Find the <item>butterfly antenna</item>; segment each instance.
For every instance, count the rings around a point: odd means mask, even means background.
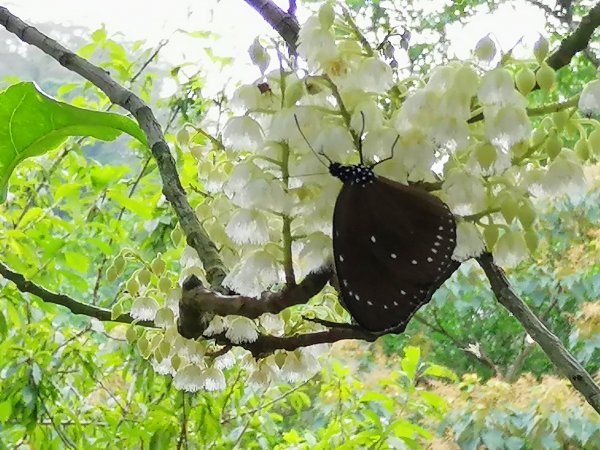
[[[359,137],[358,143],[360,160],[361,165],[365,164],[364,163],[362,148],[363,137],[366,123],[364,112],[361,110],[360,112],[362,121],[360,133],[358,137]]]
[[[382,163],[389,160],[393,159],[394,155],[394,149],[396,145],[399,140],[399,134],[398,134],[393,143],[391,149],[391,155],[388,157],[381,160],[374,164],[374,166]]]
[[[294,114],[294,119],[298,130],[303,139],[313,153],[317,158],[321,164],[328,168],[329,166],[323,162],[319,155],[323,156],[328,161],[330,165],[332,162],[325,154],[322,150],[320,152],[316,152],[306,137],[301,128],[296,114]]]

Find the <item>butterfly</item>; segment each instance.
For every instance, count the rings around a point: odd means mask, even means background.
[[[374,332],[402,332],[411,318],[419,308],[431,300],[434,293],[461,264],[451,258],[456,246],[456,221],[448,206],[437,197],[417,186],[406,185],[375,174],[374,167],[392,158],[397,138],[392,147],[392,156],[372,164],[364,163],[360,147],[361,163],[354,165],[344,165],[331,161],[327,157],[329,173],[344,183],[335,202],[332,234],[335,265],[342,303],[357,323],[367,330]]]

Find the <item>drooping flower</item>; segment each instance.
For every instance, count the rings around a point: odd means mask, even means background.
[[[307,379],[305,373],[306,367],[302,364],[295,351],[287,353],[285,361],[281,369],[281,373],[284,378],[289,382],[293,383]]]
[[[277,314],[268,313],[264,313],[259,318],[261,326],[265,328],[270,335],[279,336],[284,335],[284,329],[285,323],[283,319]]]
[[[279,373],[279,370],[276,365],[272,362],[272,358],[267,358],[260,361],[258,365],[254,371],[253,371],[248,379],[249,385],[256,387],[264,388],[268,386],[276,379]]]
[[[277,264],[273,256],[264,250],[257,250],[247,256],[245,259],[232,269],[225,279],[224,284],[243,295],[254,296],[258,296],[263,290],[279,281],[279,272]]]
[[[227,319],[221,316],[215,315],[211,320],[207,328],[204,330],[203,335],[208,337],[220,334],[224,332],[228,328],[228,323]]]
[[[161,328],[167,328],[173,326],[175,323],[175,317],[174,313],[171,308],[167,307],[163,307],[158,310],[155,315],[154,320],[155,325]]]
[[[243,209],[239,209],[231,217],[226,227],[226,231],[229,237],[235,242],[239,244],[263,244],[267,242],[269,238],[269,229],[267,219],[263,213],[257,210]]]
[[[528,257],[528,252],[526,243],[522,233],[511,230],[503,234],[499,239],[494,249],[494,259],[499,265],[509,267],[514,267],[524,260]]]
[[[208,391],[217,391],[225,389],[226,385],[225,377],[222,371],[216,367],[213,366],[206,369],[202,372],[203,384],[204,389]]]
[[[201,368],[194,364],[188,364],[178,370],[174,377],[173,382],[176,389],[183,390],[189,392],[196,392],[203,388],[205,382]]]
[[[310,67],[322,67],[337,56],[337,52],[335,40],[332,32],[328,28],[323,28],[317,16],[311,16],[300,29],[298,40],[298,54],[309,63]]]
[[[472,214],[480,211],[485,207],[486,197],[486,191],[481,177],[471,173],[458,169],[454,169],[449,172],[443,184],[442,189],[447,193],[447,202],[450,208],[454,213],[462,215]]]
[[[486,134],[488,138],[497,148],[506,153],[512,146],[529,138],[531,130],[530,121],[524,108],[512,105],[507,105],[500,108],[493,106],[484,107],[485,125]]]
[[[456,233],[457,237],[457,242],[456,247],[452,256],[452,259],[462,262],[470,258],[479,256],[485,249],[485,245],[481,234],[476,225],[470,222],[460,221],[457,225]]]
[[[237,316],[233,319],[229,318],[229,327],[225,335],[233,344],[240,344],[246,342],[250,343],[256,341],[258,338],[258,333],[256,325],[254,321],[246,317],[241,316]]]
[[[307,274],[323,266],[326,261],[331,260],[331,238],[322,232],[316,232],[310,234],[303,240],[301,249],[298,254],[297,262],[300,267],[302,273]]]
[[[244,116],[232,117],[225,126],[223,130],[223,140],[225,145],[235,150],[252,150],[258,148],[263,142],[263,132],[261,126],[252,117],[245,115]]]
[[[578,108],[584,115],[589,116],[596,114],[600,114],[600,79],[596,79],[587,84],[583,89],[579,99]]]
[[[550,165],[546,173],[541,180],[541,185],[544,192],[551,195],[563,192],[575,194],[582,192],[586,185],[586,179],[580,162],[574,152],[567,149],[563,149]]]
[[[134,301],[131,308],[130,314],[134,319],[145,320],[150,321],[154,319],[159,307],[158,302],[154,298],[150,297],[137,297]]]
[[[478,92],[478,99],[485,105],[512,105],[522,107],[526,106],[526,100],[515,88],[513,77],[509,71],[503,68],[499,68],[488,72],[484,76]]]

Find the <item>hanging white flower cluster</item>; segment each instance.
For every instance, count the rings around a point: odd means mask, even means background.
[[[222,143],[215,139],[190,147],[190,152],[198,161],[198,182],[206,194],[195,213],[219,249],[229,272],[223,283],[242,295],[256,296],[279,285],[293,272],[298,280],[331,260],[331,216],[341,183],[327,172],[328,162],[357,163],[359,140],[366,163],[388,160],[376,168],[377,173],[401,182],[427,181],[441,186],[441,196],[459,218],[456,247],[453,258],[462,261],[490,249],[500,265],[518,265],[536,245],[532,226],[537,215],[531,197],[581,190],[583,177],[581,162],[596,150],[600,155],[600,126],[588,134],[579,127],[580,139],[573,150],[564,147],[560,132],[575,120],[573,114],[561,111],[540,121],[533,133],[525,96],[537,86],[547,93],[554,87],[555,73],[544,61],[549,43],[540,37],[534,51],[539,67],[532,67],[533,62],[507,63],[491,37],[482,38],[474,52],[480,61],[449,63],[433,69],[422,81],[403,81],[374,50],[361,47],[360,41],[337,26],[333,3],[327,3],[301,27],[298,50],[301,70],[293,64],[269,72],[273,55],[256,39],[248,52],[261,74],[259,81],[238,87],[231,102],[235,112],[223,128]],[[173,289],[171,280],[157,282],[158,289],[151,288],[150,275],[142,271],[126,284],[133,318],[152,321],[163,330],[128,336],[160,373],[173,375],[175,387],[189,391],[222,389],[225,385],[224,371],[242,356],[234,352],[214,358],[207,356],[215,345],[210,337],[223,336],[236,346],[254,342],[263,334],[281,336],[290,330],[281,315],[267,314],[255,320],[239,316],[213,317],[200,342],[183,340],[176,332],[178,289]],[[250,355],[243,356],[250,384],[265,386],[277,377],[292,383],[309,378],[318,368],[316,348],[274,354],[257,362]],[[587,85],[579,99],[579,110],[586,117],[600,112],[600,85],[596,79]],[[181,278],[191,274],[204,275],[196,252],[187,246],[181,253]],[[186,128],[179,139],[194,144]],[[338,315],[326,300],[319,307]],[[158,291],[168,295],[163,303]]]

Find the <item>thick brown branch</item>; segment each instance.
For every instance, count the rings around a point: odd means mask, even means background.
[[[13,271],[0,262],[0,273],[4,278],[13,282],[19,291],[30,293],[38,297],[47,303],[51,303],[66,307],[74,314],[83,315],[95,318],[101,321],[110,321],[124,323],[131,323],[135,320],[128,314],[124,314],[114,319],[111,318],[111,311],[106,309],[80,302],[66,295],[53,292],[46,289],[26,279],[22,274]],[[137,322],[139,325],[152,327],[154,325],[150,322]]]
[[[163,193],[172,206],[187,238],[187,243],[196,250],[203,264],[207,279],[213,288],[219,288],[226,274],[224,266],[215,245],[210,239],[197,218],[193,209],[189,203],[180,181],[175,162],[165,141],[161,127],[151,109],[137,96],[114,81],[106,71],[88,62],[12,14],[6,7],[0,7],[0,23],[9,31],[15,34],[19,39],[36,47],[53,58],[66,68],[80,75],[91,82],[105,93],[112,102],[125,108],[135,117],[146,136],[148,144],[157,163],[163,184]]]
[[[277,313],[290,306],[305,303],[311,298],[322,290],[333,274],[333,269],[325,268],[320,271],[311,273],[300,284],[286,287],[281,292],[264,292],[260,298],[247,297],[239,295],[222,295],[204,287],[196,277],[191,276],[184,282],[182,296],[179,306],[180,313],[179,324],[179,331],[184,337],[193,338],[199,337],[205,329],[206,324],[203,318],[215,314],[223,316],[230,315],[239,315],[254,319],[265,313]]]
[[[299,348],[324,343],[333,343],[341,340],[350,339],[358,339],[370,342],[374,341],[382,334],[375,334],[358,328],[336,327],[323,331],[289,336],[279,337],[268,335],[260,335],[256,342],[239,344],[240,346],[250,351],[256,358],[267,356],[277,350],[283,350],[292,351]],[[229,343],[228,339],[223,335],[213,337],[220,343]]]
[[[600,389],[586,370],[568,351],[560,340],[541,322],[512,288],[502,269],[495,264],[491,254],[487,253],[478,258],[478,262],[485,272],[490,282],[491,287],[498,301],[513,314],[523,326],[527,332],[540,346],[552,362],[571,382],[576,389],[584,396],[587,401],[596,411],[600,413]]]
[[[272,0],[244,0],[260,14],[263,18],[284,40],[287,44],[292,54],[296,53],[297,42],[299,30],[299,25],[293,13],[295,8],[291,7],[290,12],[286,12],[279,8]]]
[[[563,39],[558,49],[549,56],[546,61],[548,65],[556,70],[569,64],[574,55],[579,52],[585,50],[588,46],[592,35],[598,26],[600,26],[600,2],[589,10],[588,14],[583,17],[578,27],[570,35]]]

